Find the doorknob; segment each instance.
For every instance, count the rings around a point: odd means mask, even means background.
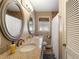
[[[66,47],[66,44],[64,42],[63,46]]]

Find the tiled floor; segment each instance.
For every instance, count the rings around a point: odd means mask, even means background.
[[[43,59],[55,59],[55,58],[53,54],[43,54]]]

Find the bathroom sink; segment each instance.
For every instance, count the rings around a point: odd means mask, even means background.
[[[28,45],[24,45],[24,46],[20,48],[20,52],[28,52],[33,51],[36,47],[36,45],[34,44],[26,44]]]

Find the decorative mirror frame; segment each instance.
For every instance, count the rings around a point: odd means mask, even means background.
[[[10,41],[15,41],[20,38],[21,34],[23,33],[24,25],[24,16],[23,11],[19,3],[15,1],[9,0],[11,1],[9,1],[4,4],[3,3],[1,10],[2,8],[1,13],[1,24],[0,28],[1,26],[1,31],[2,33],[5,37],[7,39]],[[7,8],[7,6],[11,4],[12,3],[13,3],[17,5],[21,12],[23,18],[22,21],[23,19],[22,23],[20,33],[17,37],[12,36],[8,31],[6,27],[5,20],[5,16]]]
[[[3,0],[0,1],[0,7],[3,2]]]
[[[30,19],[33,17],[30,16],[27,22],[27,25],[29,34],[33,36],[32,32],[30,30],[30,25],[29,27],[30,23]]]

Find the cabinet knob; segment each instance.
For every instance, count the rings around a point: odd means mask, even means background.
[[[64,42],[63,46],[66,47],[66,44]]]

